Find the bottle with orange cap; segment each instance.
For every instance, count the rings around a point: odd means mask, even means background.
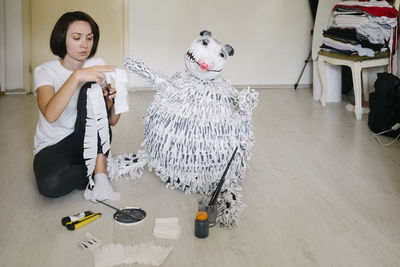
[[[203,211],[199,211],[196,213],[195,226],[195,236],[199,238],[205,238],[208,236],[209,232],[209,227],[208,216],[207,212]]]

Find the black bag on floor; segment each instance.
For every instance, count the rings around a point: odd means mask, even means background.
[[[369,103],[370,111],[368,117],[368,126],[374,133],[378,133],[389,130],[397,123],[400,123],[400,79],[392,74],[384,72],[386,73],[377,73],[378,77],[374,84],[375,92],[370,93]],[[382,134],[391,137],[395,137],[400,134],[400,129],[393,131],[389,131]]]

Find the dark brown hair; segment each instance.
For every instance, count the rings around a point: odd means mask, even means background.
[[[100,35],[99,28],[96,22],[87,14],[81,11],[75,11],[73,12],[68,12],[64,14],[59,18],[54,27],[52,31],[50,41],[50,45],[51,51],[62,59],[64,58],[67,52],[66,49],[66,34],[69,26],[72,22],[79,21],[85,21],[89,23],[91,27],[92,32],[94,36],[93,42],[93,46],[88,58],[92,57],[96,52],[99,40]]]

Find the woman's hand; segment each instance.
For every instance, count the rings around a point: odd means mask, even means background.
[[[103,89],[103,95],[105,96],[107,100],[107,104],[111,104],[110,105],[114,102],[114,99],[116,95],[116,89],[111,87],[110,83],[109,85],[108,83]]]
[[[106,100],[107,108],[109,116],[109,121],[110,125],[114,126],[118,121],[120,117],[120,114],[116,115],[115,113],[114,100],[116,96],[116,89],[110,86],[112,85],[108,84],[103,88],[103,95],[105,96]]]
[[[116,71],[114,66],[106,65],[97,65],[92,67],[77,69],[74,73],[74,75],[78,81],[82,83],[89,82],[96,82],[101,85],[104,82],[105,78],[105,72],[112,72]]]
[[[37,96],[39,108],[41,112],[48,122],[52,123],[57,120],[62,113],[69,102],[76,89],[81,87],[83,83],[94,81],[100,84],[102,84],[105,79],[105,72],[111,72],[115,71],[115,67],[108,65],[99,65],[91,67],[78,69],[73,72],[73,73],[67,80],[61,88],[56,92],[52,86],[48,85],[41,86],[37,90]]]

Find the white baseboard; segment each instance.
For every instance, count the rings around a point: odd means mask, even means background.
[[[234,85],[232,86],[240,90],[249,87],[255,89],[294,89],[294,84],[256,84],[252,85]],[[128,89],[128,91],[133,92],[149,91],[153,91],[155,90],[151,87],[133,87]],[[312,88],[312,84],[299,84],[297,88],[298,89],[305,89]]]
[[[6,95],[19,94],[27,94],[25,90],[23,89],[6,89],[5,92]]]
[[[241,89],[249,87],[255,89],[294,89],[294,84],[256,84],[254,85],[234,85],[235,88],[240,89]],[[312,84],[299,84],[297,88],[299,89],[312,88]]]

